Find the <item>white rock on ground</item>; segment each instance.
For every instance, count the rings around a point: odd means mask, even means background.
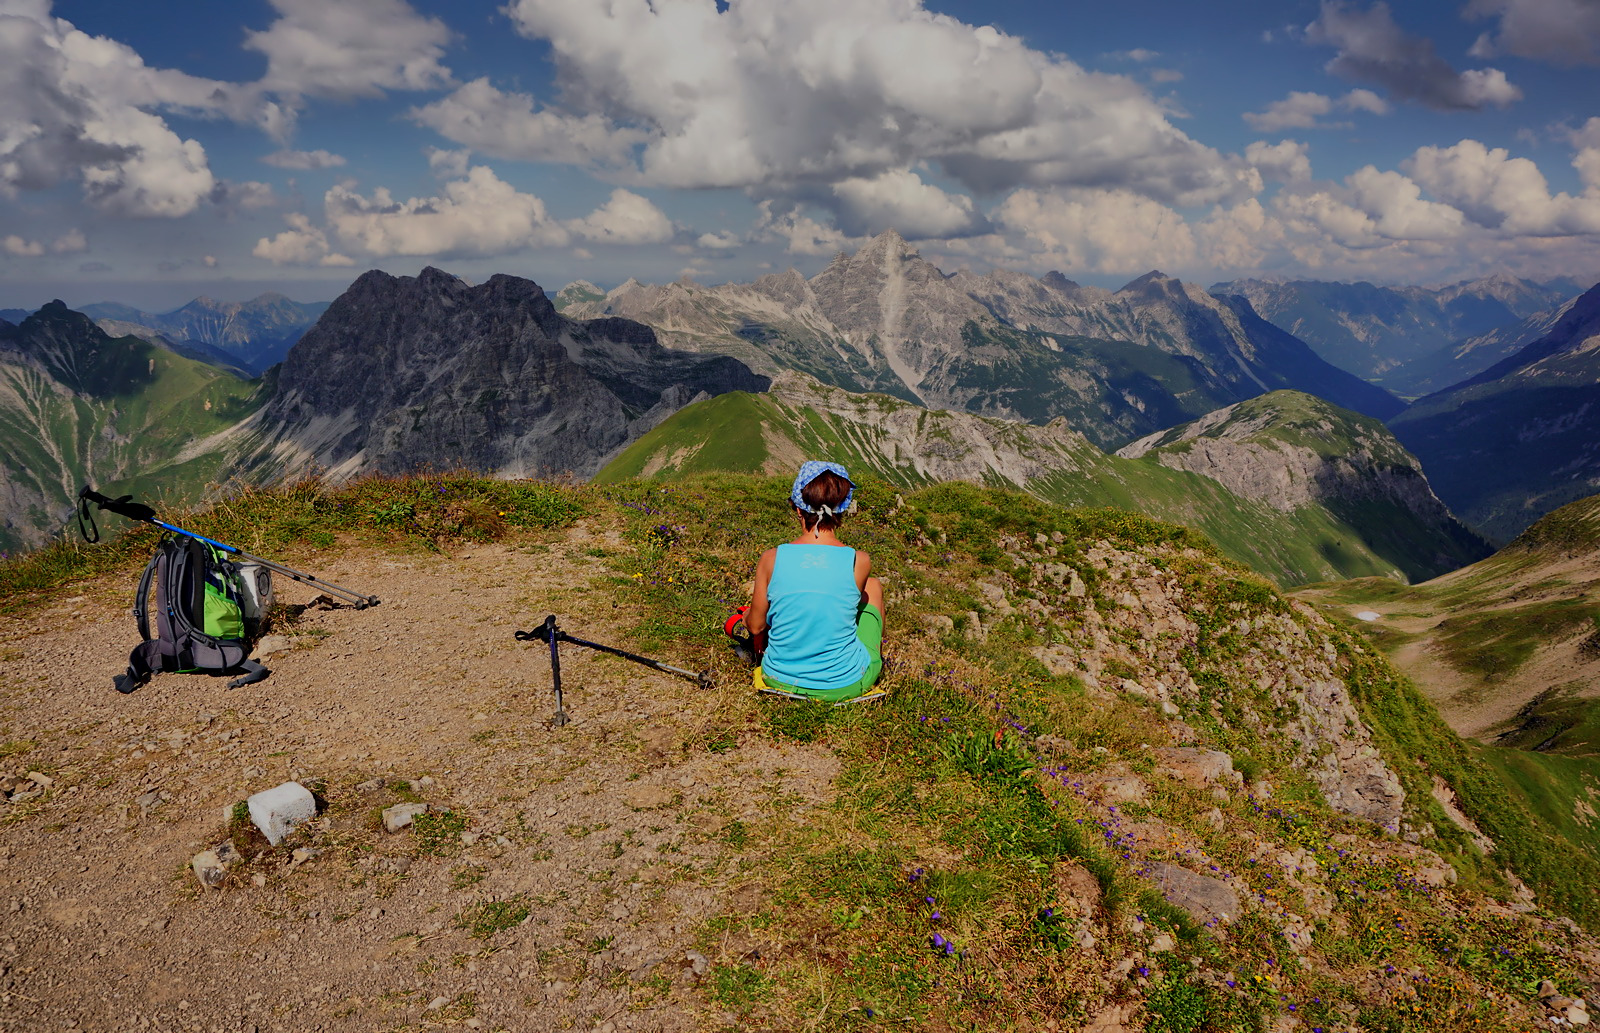
[[[291,781],[253,795],[247,799],[248,810],[252,821],[272,845],[277,845],[294,827],[315,816],[316,810],[315,800],[310,791],[298,783]]]

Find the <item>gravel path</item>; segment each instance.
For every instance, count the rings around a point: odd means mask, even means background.
[[[571,646],[561,653],[571,725],[555,729],[545,647],[514,642],[510,634],[556,612],[570,632],[622,644],[613,576],[594,551],[619,547],[613,527],[581,525],[547,543],[472,547],[447,558],[355,550],[285,556],[286,561],[384,599],[378,609],[307,609],[268,657],[269,680],[231,691],[216,677],[164,674],[128,697],[110,688],[136,636],[127,609],[132,577],[103,578],[22,618],[0,618],[0,785],[13,799],[0,805],[0,1030],[321,1031],[453,1028],[685,1031],[721,1018],[695,988],[707,966],[693,939],[709,917],[757,904],[763,889],[739,878],[746,829],[804,819],[829,797],[836,762],[827,751],[723,734],[730,713],[751,712],[738,683],[713,691]],[[227,807],[290,778],[320,786],[326,809],[273,850],[257,836],[219,889],[203,890],[189,867],[191,856],[228,838]],[[384,806],[419,799],[462,820],[387,834],[378,815]],[[309,604],[311,591],[280,578],[280,602]]]

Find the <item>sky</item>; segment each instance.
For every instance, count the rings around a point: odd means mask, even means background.
[[[428,0],[0,0],[0,308],[115,300],[161,312],[201,295],[240,301],[271,289],[302,301],[330,300],[367,268],[408,276],[431,264],[475,282],[499,271],[532,278],[552,292],[570,282],[746,281],[793,266],[808,275],[891,226],[943,269],[1059,271],[1080,282],[1116,286],[1154,268],[1201,283],[1251,276],[1439,284],[1504,272],[1537,280],[1600,281],[1600,0],[1286,0],[1093,0],[511,0],[507,4]]]

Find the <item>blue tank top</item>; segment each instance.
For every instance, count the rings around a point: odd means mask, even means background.
[[[777,547],[774,569],[768,587],[768,643],[761,663],[764,674],[788,685],[822,691],[848,686],[859,680],[870,663],[870,655],[855,633],[861,594],[854,577],[856,552],[853,548],[819,544],[785,544]]]

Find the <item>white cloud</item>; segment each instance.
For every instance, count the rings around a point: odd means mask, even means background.
[[[1169,269],[1190,266],[1197,254],[1197,242],[1189,226],[1179,213],[1148,198],[1120,190],[1084,190],[1046,191],[1019,189],[1008,196],[994,215],[996,223],[1025,239],[1044,261],[1059,268],[1081,268],[1103,273],[1134,273],[1156,268]]]
[[[1389,113],[1390,105],[1381,97],[1372,91],[1362,88],[1350,90],[1340,101],[1340,106],[1350,111],[1362,111],[1381,116]]]
[[[380,96],[385,90],[425,90],[449,85],[453,79],[441,59],[452,34],[440,20],[423,17],[402,0],[268,0],[280,16],[265,30],[246,33],[245,46],[266,55],[268,66],[261,85],[290,99],[304,95],[349,98]]]
[[[69,230],[54,241],[51,246],[52,253],[61,254],[74,254],[88,251],[88,243],[84,234],[76,228]]]
[[[808,255],[829,255],[863,243],[862,238],[850,238],[834,226],[828,225],[805,214],[798,207],[780,211],[772,201],[763,201],[758,206],[759,216],[754,233],[755,239],[784,240],[788,253]]]
[[[547,108],[536,111],[532,95],[499,91],[485,77],[466,83],[450,95],[408,113],[412,120],[435,130],[448,139],[490,156],[520,160],[556,162],[603,168],[622,167],[631,161],[633,147],[649,138],[645,132],[616,126],[600,114],[568,115]]]
[[[1522,92],[1497,69],[1477,69],[1458,72],[1439,56],[1430,40],[1406,34],[1393,19],[1388,4],[1379,1],[1364,11],[1343,0],[1323,0],[1318,19],[1305,29],[1308,42],[1334,47],[1339,52],[1326,66],[1327,70],[1349,79],[1382,86],[1391,96],[1443,110],[1472,110],[1492,106],[1503,107],[1522,98]]]
[[[1350,111],[1362,111],[1378,115],[1388,114],[1389,104],[1372,91],[1358,88],[1351,91],[1337,101],[1325,95],[1312,92],[1292,91],[1285,99],[1273,102],[1262,112],[1243,114],[1244,120],[1259,132],[1271,132],[1291,128],[1344,128],[1350,123],[1326,123],[1319,121],[1320,117],[1330,114],[1335,107]]]
[[[311,224],[309,217],[301,213],[290,213],[285,217],[291,228],[271,238],[260,238],[251,252],[256,257],[267,259],[275,264],[298,265],[346,266],[354,264],[352,259],[332,251],[325,233]]]
[[[1285,99],[1273,102],[1262,112],[1244,114],[1242,118],[1258,132],[1273,132],[1288,128],[1310,128],[1316,126],[1318,118],[1331,112],[1333,105],[1332,100],[1324,95],[1312,92],[1292,91]]]
[[[14,234],[5,237],[0,241],[0,245],[7,254],[19,257],[36,257],[44,255],[46,250],[43,244],[37,241],[30,241]]]
[[[444,149],[428,147],[425,151],[431,172],[442,178],[461,178],[467,175],[470,163],[471,151],[467,149]]]
[[[284,149],[264,156],[261,160],[266,164],[280,168],[296,170],[317,170],[344,166],[347,162],[344,157],[322,149],[307,151]]]
[[[325,212],[329,231],[343,244],[370,256],[415,255],[502,255],[531,246],[568,244],[569,231],[548,216],[544,202],[536,196],[522,193],[498,178],[488,166],[471,167],[466,178],[443,183],[438,196],[395,201],[387,189],[379,187],[367,198],[344,185],[336,185],[325,195]]]
[[[1510,235],[1537,236],[1600,233],[1600,196],[1575,198],[1563,192],[1552,197],[1545,176],[1530,159],[1511,157],[1505,148],[1489,148],[1470,138],[1448,148],[1422,147],[1403,165],[1407,171],[1436,196],[1459,209],[1479,225]],[[1584,174],[1584,150],[1574,163]]]
[[[851,177],[833,185],[832,192],[840,203],[838,207],[840,228],[849,235],[870,235],[892,226],[911,239],[954,237],[974,232],[983,225],[971,198],[962,194],[952,194],[924,181],[909,168],[885,171],[874,178]]]
[[[1319,189],[1286,190],[1274,198],[1273,207],[1288,229],[1308,237],[1325,237],[1344,248],[1364,249],[1399,240],[1412,242],[1455,239],[1463,235],[1465,220],[1461,212],[1451,206],[1422,199],[1420,185],[1396,171],[1380,171],[1369,164],[1346,178],[1342,187],[1327,185]]]
[[[696,240],[697,246],[711,250],[729,250],[735,248],[742,241],[739,236],[729,231],[703,232]]]
[[[671,239],[675,230],[669,218],[647,198],[623,189],[615,189],[605,205],[585,217],[567,222],[567,227],[575,236],[598,243],[631,244],[661,243]]]
[[[157,112],[173,112],[196,117],[225,117],[271,130],[284,124],[285,110],[258,89],[147,66],[137,52],[119,42],[82,33],[67,21],[50,17],[48,3],[12,0],[0,9],[0,194],[13,196],[19,191],[48,189],[68,181],[80,181],[88,201],[105,211],[120,215],[179,217],[194,211],[216,187],[204,149],[197,141],[180,137]]]
[[[1260,171],[1264,179],[1280,182],[1293,182],[1309,180],[1313,171],[1308,156],[1308,146],[1300,141],[1284,140],[1276,144],[1269,144],[1263,141],[1252,142],[1246,149],[1246,159]]]
[[[561,116],[569,120],[604,115],[610,134],[644,133],[632,176],[616,175],[623,182],[670,187],[746,189],[759,199],[834,204],[832,185],[928,163],[975,193],[1028,184],[1098,185],[1111,182],[1174,203],[1205,203],[1250,193],[1238,164],[1184,135],[1143,87],[1127,77],[1090,72],[1062,57],[1031,49],[1018,38],[927,11],[914,0],[799,0],[778,4],[644,3],[576,4],[563,0],[513,0],[506,9],[521,34],[549,41],[559,73]],[[452,139],[477,147],[477,132],[446,128]],[[533,119],[531,100],[518,99],[516,108]]]
[[[1489,57],[1502,53],[1563,64],[1600,64],[1600,5],[1591,0],[1472,0],[1463,12],[1467,18],[1499,18],[1497,29],[1480,37],[1470,52],[1477,57]]]

